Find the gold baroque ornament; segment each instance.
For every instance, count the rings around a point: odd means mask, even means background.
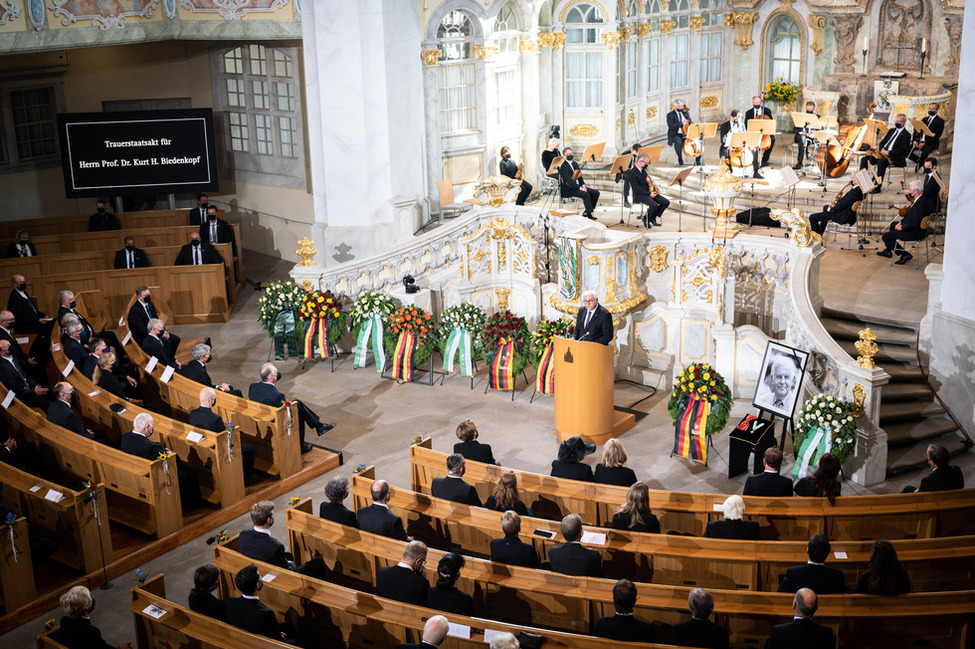
[[[511,291],[509,288],[495,288],[495,291],[498,303],[498,308],[503,311],[508,309],[508,301]]]
[[[620,34],[617,32],[604,32],[601,36],[604,43],[606,47],[610,49],[614,49],[618,46],[620,39]]]
[[[519,42],[519,48],[521,53],[537,53],[539,50],[539,44],[537,40],[531,39],[521,39]]]
[[[724,13],[723,26],[728,27],[733,27],[735,24],[734,17],[732,13]]]
[[[627,122],[630,127],[634,126],[636,121],[636,116],[634,111],[630,110],[627,117]]]
[[[612,314],[619,314],[628,312],[640,304],[647,300],[647,295],[641,294],[614,304],[603,306]],[[556,293],[550,297],[550,303],[553,308],[562,313],[573,315],[577,314],[579,310],[579,305],[559,300]]]
[[[661,33],[665,34],[670,35],[673,29],[677,25],[676,21],[668,19],[660,20],[660,29]]]
[[[823,43],[824,31],[828,21],[826,17],[809,14],[806,17],[807,25],[811,28],[813,36],[809,46],[815,55],[819,55],[823,49]],[[824,109],[821,114],[828,114],[828,111]]]
[[[572,136],[578,138],[590,138],[596,136],[600,130],[595,124],[587,123],[578,123],[570,127],[569,131]]]
[[[864,404],[866,395],[864,387],[860,384],[856,383],[853,388],[853,394],[854,398],[853,405],[853,416],[858,418],[864,416],[865,414]]]
[[[306,237],[304,237],[297,242],[298,248],[294,251],[301,259],[299,266],[306,267],[314,266],[314,258],[318,251],[313,247],[313,241]]]
[[[737,28],[738,35],[734,43],[746,51],[754,42],[751,37],[755,20],[760,16],[757,12],[734,12],[733,16],[734,22]]]
[[[475,57],[479,60],[488,60],[494,57],[498,52],[498,48],[493,45],[474,45],[472,49]]]
[[[644,38],[650,35],[652,25],[649,23],[638,23],[636,26],[636,33],[639,38]]]
[[[538,42],[539,46],[544,48],[549,47],[553,47],[555,43],[555,33],[538,33]]]
[[[667,258],[669,253],[666,247],[659,245],[651,247],[649,254],[648,264],[651,269],[658,273],[662,272],[668,268]]]
[[[773,209],[770,214],[771,219],[781,222],[789,227],[789,238],[796,243],[797,247],[808,247],[814,242],[821,242],[821,236],[812,230],[808,219],[801,210],[797,209],[789,210]]]
[[[692,16],[689,20],[689,26],[691,29],[699,31],[703,26],[706,19],[702,16]]]
[[[558,49],[564,46],[566,40],[566,36],[565,32],[555,32],[554,35],[555,36],[554,47]]]
[[[658,113],[658,110],[656,106],[651,106],[646,108],[646,119],[649,120],[655,119]]]
[[[306,279],[301,282],[300,286],[303,291],[311,293],[314,289],[314,286],[311,280]]]
[[[633,34],[633,28],[624,25],[619,28],[618,32],[619,36],[619,40],[622,42],[628,42]]]
[[[719,97],[712,95],[700,98],[700,105],[702,109],[713,109],[719,106]]]
[[[436,65],[440,57],[441,53],[439,49],[434,48],[432,49],[426,49],[421,51],[421,57],[423,61],[424,65],[431,66]]]
[[[860,355],[857,359],[857,364],[866,369],[873,369],[875,366],[874,357],[880,349],[876,343],[877,337],[870,328],[866,328],[859,331],[859,339],[854,345],[857,351]]]

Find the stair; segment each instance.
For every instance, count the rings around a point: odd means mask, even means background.
[[[925,451],[928,444],[936,443],[945,446],[952,455],[966,450],[963,438],[954,423],[946,416],[926,385],[916,357],[916,330],[909,324],[856,316],[826,307],[822,311],[821,322],[838,344],[853,357],[859,356],[855,346],[861,329],[868,327],[875,333],[880,350],[874,358],[876,364],[890,375],[890,382],[883,387],[880,410],[880,425],[888,435],[887,477],[926,466]]]

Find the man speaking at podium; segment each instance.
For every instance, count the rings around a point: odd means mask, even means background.
[[[606,345],[610,343],[613,337],[613,327],[611,315],[605,307],[599,305],[595,291],[585,291],[582,296],[583,307],[578,312],[574,335],[575,340],[594,342]]]

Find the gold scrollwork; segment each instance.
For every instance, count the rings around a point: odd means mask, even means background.
[[[587,266],[592,265],[599,265],[600,261],[598,256],[593,255],[586,258],[585,262]]]
[[[615,303],[619,302],[619,298],[617,294],[617,285],[614,278],[607,278],[604,289],[607,303]]]
[[[639,38],[646,38],[650,33],[653,26],[649,23],[638,23],[636,26],[636,33]]]
[[[313,281],[306,279],[300,283],[300,288],[306,292],[312,292],[314,289]]]
[[[630,247],[628,253],[628,273],[629,277],[630,293],[633,294],[637,293],[638,289],[637,283],[636,250],[634,247]]]
[[[865,415],[864,405],[866,394],[864,387],[860,384],[856,383],[853,388],[853,394],[854,398],[853,405],[853,416],[857,418],[862,417]]]
[[[431,49],[426,49],[421,51],[421,55],[424,65],[429,66],[436,65],[440,57],[441,53],[439,49],[435,48]]]
[[[498,47],[493,45],[489,45],[475,44],[472,49],[475,58],[482,61],[492,59],[498,52]]]
[[[789,227],[789,238],[796,243],[797,247],[808,247],[814,242],[821,242],[821,236],[812,230],[808,219],[802,211],[794,208],[793,210],[788,210],[776,209],[771,211],[770,216],[773,220],[777,220],[785,224]]]
[[[570,127],[569,131],[572,136],[578,138],[590,138],[596,136],[600,130],[597,125],[589,123],[577,123]]]
[[[611,314],[618,314],[625,313],[647,300],[647,295],[641,294],[622,301],[605,307]],[[577,314],[580,305],[562,301],[557,298],[557,294],[553,294],[550,298],[550,304],[558,311],[565,314]]]
[[[503,311],[508,309],[508,301],[511,291],[509,288],[494,288],[498,303],[498,308]]]
[[[807,14],[806,19],[807,25],[811,28],[813,36],[809,46],[816,56],[821,53],[823,49],[823,41],[825,28],[828,22],[826,17],[812,14]],[[822,114],[828,114],[825,110]]]
[[[566,32],[555,32],[554,37],[555,35],[554,45],[555,49],[560,49],[565,44],[566,38]]]
[[[859,355],[857,359],[857,364],[866,369],[873,369],[875,366],[874,357],[879,351],[879,347],[876,343],[877,337],[870,328],[866,328],[859,331],[859,339],[854,345]]]
[[[537,40],[533,39],[521,39],[519,42],[519,48],[521,53],[537,53],[539,50],[539,44]]]
[[[318,251],[312,247],[314,242],[311,239],[304,237],[297,242],[298,247],[294,252],[301,260],[299,266],[306,267],[315,266],[314,258]]]
[[[554,46],[555,38],[554,33],[539,33],[537,38],[539,46],[543,48],[550,47]]]
[[[628,114],[627,118],[627,122],[628,126],[634,126],[636,122],[636,116],[635,112],[631,109]]]
[[[757,12],[734,12],[733,17],[734,22],[737,28],[738,35],[734,42],[744,50],[747,50],[753,44],[752,35],[754,24],[759,15]]]
[[[651,120],[656,118],[658,113],[658,108],[655,106],[650,106],[646,108],[646,120]]]
[[[734,17],[732,13],[724,13],[723,26],[728,27],[733,27],[735,24]]]
[[[668,19],[660,20],[660,29],[661,33],[665,34],[670,35],[672,31],[676,25],[676,21]]]
[[[633,28],[624,25],[620,27],[618,31],[619,37],[620,42],[628,42],[633,34]]]
[[[651,269],[658,273],[662,272],[668,268],[668,264],[667,259],[669,252],[667,248],[661,245],[657,245],[650,248],[648,264]]]
[[[704,24],[705,20],[704,16],[692,16],[689,20],[689,27],[694,30],[700,31]]]
[[[701,98],[700,103],[701,108],[706,110],[713,109],[718,107],[720,101],[718,97],[713,95],[709,95]]]
[[[715,271],[718,279],[724,279],[725,275],[725,271],[727,264],[727,257],[721,245],[718,245],[708,250],[709,260],[708,264],[711,269]]]
[[[610,49],[615,49],[618,45],[620,40],[620,36],[619,32],[611,32],[604,32],[601,36],[605,46]]]

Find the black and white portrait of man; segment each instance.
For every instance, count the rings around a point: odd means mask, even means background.
[[[770,341],[767,346],[752,405],[786,418],[791,418],[794,411],[808,354],[804,352]]]

